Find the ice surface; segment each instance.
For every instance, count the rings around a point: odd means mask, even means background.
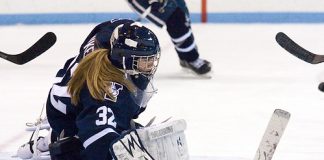
[[[219,160],[244,160],[253,158],[271,115],[275,108],[279,108],[289,111],[292,116],[275,154],[273,160],[324,160],[324,94],[316,90],[319,82],[324,81],[322,64],[314,65],[308,64],[287,53],[275,41],[275,34],[280,31],[284,32],[298,43],[311,51],[319,54],[324,52],[324,24],[312,25],[286,25],[248,24],[244,25],[234,24],[193,24],[193,30],[201,56],[211,61],[213,65],[212,79],[198,78],[181,70],[178,59],[171,42],[165,30],[149,25],[158,35],[162,50],[162,55],[155,82],[159,93],[153,97],[147,109],[140,118],[138,122],[147,123],[152,116],[157,116],[156,121],[162,121],[170,116],[176,119],[184,118],[188,125],[186,132],[190,154],[194,159]],[[65,60],[77,53],[80,45],[95,24],[79,25],[1,26],[0,50],[9,53],[16,54],[26,49],[45,33],[50,30],[56,33],[58,38],[57,43],[43,55],[21,67],[0,59],[0,110],[0,124],[1,128],[0,137],[0,159],[7,159],[6,155],[14,153],[20,145],[27,142],[31,133],[24,131],[25,123],[35,121],[45,101],[56,71],[64,64]]]

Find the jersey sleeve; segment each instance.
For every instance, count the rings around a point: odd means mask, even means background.
[[[72,63],[74,59],[74,57],[69,59],[68,59],[64,65],[64,67],[59,70],[56,75],[54,81],[53,85],[49,92],[46,104],[46,113],[47,117],[52,129],[52,135],[55,139],[59,137],[61,133],[64,133],[64,136],[68,136],[67,137],[76,135],[77,131],[77,128],[75,124],[75,120],[77,111],[77,108],[71,105],[70,98],[67,92],[67,88],[66,85],[70,76],[70,72],[69,68]]]

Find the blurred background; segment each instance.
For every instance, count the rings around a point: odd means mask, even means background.
[[[324,2],[320,0],[287,0],[283,1],[279,0],[186,0],[187,5],[190,10],[192,21],[199,24],[202,21],[212,23],[319,23],[323,22]],[[131,10],[125,0],[95,0],[97,1],[81,0],[76,1],[62,0],[1,0],[0,20],[0,24],[4,25],[17,24],[59,24],[82,23],[98,23],[108,19],[124,17],[134,18],[136,16]]]

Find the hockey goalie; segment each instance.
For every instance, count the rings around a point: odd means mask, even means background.
[[[51,136],[42,138],[35,135],[32,142],[21,147],[17,155],[25,159],[32,158],[37,159],[38,155],[43,156],[46,148],[39,149],[38,146],[49,146],[51,160],[70,160],[87,159],[95,160],[118,159],[186,159],[187,155],[186,143],[183,132],[185,125],[184,121],[177,121],[150,127],[141,127],[137,124],[133,129],[130,122],[144,112],[151,98],[157,91],[153,83],[154,76],[158,67],[161,53],[160,46],[157,36],[151,30],[140,23],[127,19],[114,19],[100,23],[93,28],[81,45],[79,53],[74,57],[68,59],[62,68],[58,70],[54,83],[49,91],[46,103],[46,116],[52,130]],[[36,148],[31,151],[32,155],[24,154],[31,148]],[[38,154],[37,148],[42,153]],[[39,131],[37,129],[34,135]],[[47,140],[51,140],[50,144]]]
[[[136,122],[137,129],[132,129],[121,134],[107,149],[115,160],[185,160],[189,159],[187,143],[184,131],[186,128],[186,123],[183,119],[166,122],[145,127],[140,127]],[[84,147],[76,136],[70,137],[65,137],[51,143],[51,130],[48,135],[44,137],[38,136],[39,130],[45,129],[50,130],[49,125],[45,122],[36,127],[28,127],[27,130],[34,131],[30,141],[18,148],[17,157],[22,159],[43,160],[75,160],[88,159],[82,156],[82,152],[84,151]]]

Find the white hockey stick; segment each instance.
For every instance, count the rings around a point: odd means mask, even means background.
[[[253,160],[271,160],[280,140],[280,139],[283,134],[288,122],[290,118],[290,113],[286,111],[280,109],[276,109],[273,114],[269,122],[265,132],[259,146],[255,156]]]

